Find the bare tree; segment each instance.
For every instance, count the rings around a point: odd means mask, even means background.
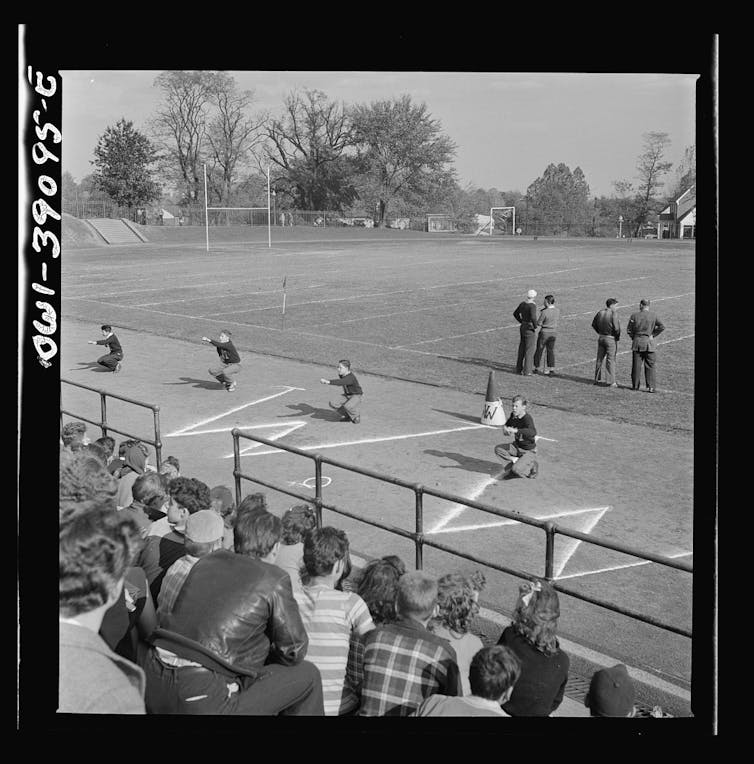
[[[637,176],[639,183],[637,189],[635,226],[633,235],[638,236],[650,212],[652,212],[658,204],[657,193],[665,184],[661,179],[672,167],[672,163],[663,161],[665,151],[671,142],[667,133],[659,132],[650,132],[643,135],[644,143],[643,153],[638,157]]]

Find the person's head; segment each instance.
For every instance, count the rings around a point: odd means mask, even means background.
[[[519,394],[513,396],[512,401],[512,412],[515,417],[519,418],[525,414],[527,409],[528,404],[528,400],[523,396]]]
[[[180,463],[177,457],[170,455],[163,460],[162,464],[169,464],[174,468],[176,473],[175,476],[180,476]]]
[[[184,534],[185,538],[185,553],[196,557],[203,557],[222,547],[224,531],[224,524],[220,515],[211,510],[200,510],[190,515],[186,521]]]
[[[103,436],[94,441],[95,444],[99,446],[105,451],[108,461],[109,462],[112,458],[114,454],[115,444],[115,439],[109,436]]]
[[[281,519],[265,509],[259,507],[243,508],[239,507],[234,524],[234,549],[236,553],[260,559],[267,562],[274,562],[279,546],[282,528]]]
[[[101,325],[101,331],[103,335],[103,336],[107,336],[112,333],[112,328],[110,325],[104,324],[105,325]]]
[[[639,306],[640,306],[640,310],[645,310],[649,308],[650,304],[650,300],[646,298],[642,298],[640,301]]]
[[[303,504],[293,506],[284,513],[282,517],[282,543],[285,545],[292,545],[303,542],[305,535],[316,526],[316,518],[314,510],[310,505]]]
[[[225,343],[229,341],[232,335],[231,331],[227,329],[224,329],[219,332],[219,341]]]
[[[223,518],[231,514],[234,509],[234,504],[233,495],[230,489],[224,485],[219,485],[210,489],[211,509],[216,512],[219,516]]]
[[[469,669],[469,682],[472,695],[494,701],[503,704],[509,699],[513,689],[521,674],[521,664],[519,659],[513,651],[501,645],[482,647],[473,657]]]
[[[169,481],[175,478],[180,477],[180,473],[173,464],[165,461],[161,463],[159,470],[159,474],[163,476]]]
[[[166,503],[169,499],[168,486],[165,477],[159,473],[148,471],[137,477],[132,486],[132,494],[134,501],[146,505],[151,505],[155,499],[160,499],[162,504]]]
[[[89,443],[81,449],[98,460],[106,467],[108,462],[107,455],[104,449],[95,443]]]
[[[183,530],[188,517],[198,511],[210,509],[211,503],[208,486],[198,479],[192,478],[180,477],[170,481],[168,488],[171,501],[168,506],[167,515],[168,523],[177,530]]]
[[[62,428],[61,433],[61,438],[64,446],[71,450],[77,450],[89,444],[90,440],[87,434],[87,427],[85,423],[80,421],[67,422]]]
[[[135,472],[141,474],[145,471],[147,462],[147,457],[141,444],[137,442],[126,448],[124,456],[125,465]]]
[[[438,588],[436,579],[421,570],[406,572],[398,581],[398,591],[396,603],[398,614],[404,617],[409,617],[425,623],[436,613]]]
[[[61,524],[75,514],[97,507],[106,507],[115,510],[117,506],[117,497],[118,487],[117,482],[100,461],[83,450],[75,453],[61,451],[59,475],[59,516]]]
[[[351,364],[350,360],[346,359],[339,360],[337,369],[339,375],[344,376],[350,373],[351,368]]]
[[[75,514],[65,523],[61,524],[59,532],[59,614],[65,618],[73,618],[112,605],[119,596],[126,569],[132,565],[143,543],[137,523],[109,506],[100,506]]]
[[[305,570],[305,583],[317,578],[333,576],[333,585],[338,584],[350,574],[351,566],[348,537],[344,531],[331,527],[313,528],[304,538],[303,562]]]
[[[546,295],[544,299],[545,305],[550,306],[555,304],[555,299],[553,295],[549,294],[547,295]]]
[[[357,592],[366,604],[375,624],[386,624],[394,622],[397,617],[397,609],[396,604],[399,580],[406,571],[405,564],[396,556],[390,556],[372,560],[365,565],[360,576],[357,588]]]
[[[458,635],[462,635],[469,632],[472,621],[479,611],[478,596],[485,582],[483,573],[479,572],[475,577],[467,576],[455,573],[445,575],[438,579],[438,611],[436,619],[439,623]]]
[[[268,511],[266,494],[259,492],[255,492],[244,497],[238,507],[238,512],[255,509]]]
[[[608,298],[606,301],[606,306],[607,308],[611,308],[618,303],[617,299],[615,298]]]
[[[591,678],[589,690],[584,700],[584,705],[590,709],[590,717],[632,717],[635,713],[634,701],[635,697],[635,690],[634,685],[625,665],[619,664],[612,667],[596,671]]]
[[[538,650],[547,655],[551,655],[557,652],[558,646],[556,634],[558,618],[560,613],[558,595],[552,584],[544,580],[524,581],[519,588],[519,593],[512,619],[514,630],[521,635]]]
[[[125,456],[126,452],[131,446],[135,445],[139,442],[132,439],[128,439],[119,443],[118,452],[118,457],[122,460]]]
[[[536,298],[537,294],[537,293],[534,289],[530,289],[527,293],[527,299],[528,301],[532,301]]]

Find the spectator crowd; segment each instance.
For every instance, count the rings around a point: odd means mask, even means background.
[[[236,507],[231,489],[183,475],[178,459],[168,456],[156,469],[145,444],[129,439],[117,445],[109,436],[90,442],[84,422],[66,423],[61,433],[59,511],[59,713],[134,714],[201,714],[343,716],[476,716],[547,717],[562,704],[571,662],[558,641],[559,598],[548,580],[526,580],[519,588],[511,622],[495,644],[486,644],[471,630],[487,580],[480,571],[469,574],[452,571],[437,578],[421,570],[409,570],[397,555],[370,560],[358,571],[353,570],[347,533],[335,526],[318,527],[312,506],[295,504],[280,517],[269,510],[265,493],[249,493]],[[586,701],[591,716],[629,717],[634,714],[634,686],[624,665],[595,672]]]

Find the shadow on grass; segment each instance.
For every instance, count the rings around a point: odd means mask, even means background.
[[[515,365],[496,362],[488,359],[472,357],[460,357],[453,360],[458,360],[468,364],[482,366],[491,370],[504,372],[516,376],[521,376],[515,369]],[[592,385],[594,381],[594,377],[586,377],[569,374],[557,371],[551,375],[534,374],[531,379],[538,377],[544,380],[549,378],[566,380],[578,383]]]
[[[79,367],[74,367],[69,370],[73,371],[86,370],[88,369],[93,371],[100,372],[112,373],[110,370],[100,365],[95,361],[91,362],[77,362]]]
[[[186,385],[191,384],[193,387],[201,389],[222,390],[225,388],[218,382],[213,382],[203,379],[187,377],[179,377],[180,382],[165,382],[162,384],[171,386],[182,385]]]
[[[432,409],[436,412],[446,414],[453,417],[461,420],[479,424],[481,419],[481,414],[476,416],[468,414],[438,409]]]
[[[293,410],[294,413],[286,415],[279,415],[279,418],[287,418],[294,417],[309,416],[313,419],[317,419],[327,421],[340,421],[342,415],[331,409],[324,409],[316,408],[307,403],[298,403],[285,406],[289,409]]]
[[[502,470],[504,465],[500,462],[492,462],[471,457],[457,452],[436,450],[437,449],[425,449],[423,453],[442,458],[454,459],[458,465],[437,465],[442,469],[459,469],[470,472],[476,472],[487,475],[491,477],[498,475]]]

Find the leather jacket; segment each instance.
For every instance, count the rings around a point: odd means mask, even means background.
[[[308,646],[308,638],[293,593],[289,575],[277,566],[227,550],[218,550],[197,561],[180,591],[172,611],[160,625],[164,630],[176,633],[200,645],[225,665],[247,675],[256,676],[267,661],[291,666],[304,659]]]

